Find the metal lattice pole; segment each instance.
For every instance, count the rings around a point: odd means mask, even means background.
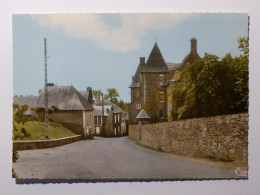
[[[47,45],[47,40],[48,39],[44,38],[44,60],[45,76],[45,133],[46,139],[49,139],[49,120],[48,103],[48,85],[47,68],[47,48],[46,43]]]

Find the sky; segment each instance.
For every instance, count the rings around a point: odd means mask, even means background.
[[[192,14],[184,13],[173,13],[135,14],[128,14],[48,14],[42,15],[30,14],[21,14],[13,15],[13,95],[38,95],[39,90],[43,88],[44,84],[44,38],[47,38],[48,66],[48,82],[55,83],[59,86],[74,86],[78,91],[83,91],[90,86],[94,90],[101,89],[105,94],[107,88],[116,88],[120,95],[119,99],[130,102],[130,92],[129,85],[139,63],[139,58],[143,56],[147,60],[156,41],[166,62],[181,62],[190,51],[190,39],[194,37],[197,39],[198,52],[201,57],[206,53],[217,55],[220,59],[230,52],[232,56],[238,56],[243,53],[237,48],[237,39],[248,35],[248,14],[236,13],[231,14],[217,13]]]

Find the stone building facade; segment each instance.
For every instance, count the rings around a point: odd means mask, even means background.
[[[87,101],[85,99],[73,86],[48,86],[48,103],[50,110],[54,105],[57,109],[49,114],[49,120],[55,122],[59,123],[78,134],[83,136],[84,139],[94,139],[94,109],[92,105]],[[36,105],[38,107],[44,107],[45,90],[42,90],[37,100]],[[43,115],[39,118],[44,117],[44,113],[38,113],[38,115]]]
[[[80,92],[86,100],[90,99],[91,102],[94,109],[94,133],[96,136],[111,137],[115,137],[122,136],[127,134],[128,118],[128,113],[118,106],[109,100],[105,98],[103,100],[101,94],[97,94],[95,97],[89,98],[89,94],[91,94],[91,92],[87,91],[82,91]]]
[[[190,52],[184,59],[181,63],[166,63],[162,55],[157,43],[155,43],[151,52],[146,62],[145,61],[145,57],[140,57],[140,61],[135,74],[132,78],[132,82],[129,87],[131,90],[131,102],[129,106],[129,115],[131,124],[135,124],[138,122],[136,117],[141,110],[144,109],[150,117],[150,122],[160,122],[168,120],[170,118],[172,105],[171,104],[172,96],[171,98],[172,84],[174,81],[174,76],[175,72],[183,68],[184,65],[189,62],[191,63],[200,58],[197,52],[197,41],[194,37],[191,40],[191,48]]]

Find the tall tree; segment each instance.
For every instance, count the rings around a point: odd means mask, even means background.
[[[119,97],[119,94],[115,88],[108,88],[107,91],[107,95],[106,93],[105,98],[107,98],[112,102],[116,104],[118,103],[117,97]]]
[[[240,38],[238,42],[239,44],[238,48],[242,50],[244,54],[234,58],[229,54],[220,60],[217,56],[206,53],[202,59],[198,60],[191,64],[187,63],[181,71],[179,79],[175,81],[172,94],[173,98],[173,107],[172,112],[173,118],[178,119],[194,117],[208,116],[240,112],[247,112],[248,106],[248,38]]]

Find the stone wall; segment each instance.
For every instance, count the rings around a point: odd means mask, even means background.
[[[143,124],[141,127],[141,143],[146,146],[164,151],[169,153],[192,157],[205,158],[223,161],[229,161],[240,160],[247,163],[248,149],[248,114],[242,113],[243,114],[226,115],[211,117],[189,119],[177,121],[149,124]],[[138,125],[131,125],[129,128],[129,138],[138,141],[139,130]]]
[[[58,112],[51,113],[49,116],[50,121],[53,121],[61,124],[65,127],[71,130],[75,133],[80,135],[84,135],[83,122],[83,116],[82,111],[56,111]]]
[[[13,142],[13,146],[18,150],[22,150],[37,149],[50,148],[59,146],[71,143],[82,140],[82,136],[78,135],[75,136],[58,139],[51,140],[47,140],[29,141],[15,141]]]

